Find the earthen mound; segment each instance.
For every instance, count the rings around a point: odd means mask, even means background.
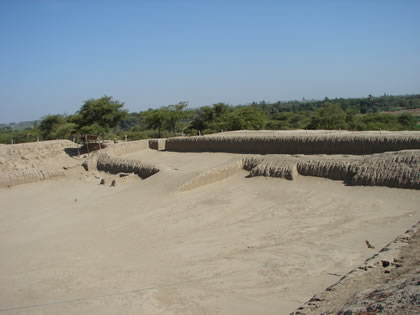
[[[76,143],[66,140],[55,140],[49,141],[0,146],[0,171],[2,175],[0,177],[0,187],[4,187],[41,180],[51,177],[64,175],[66,169],[79,165],[79,161],[71,157],[67,152],[73,152],[77,147]]]

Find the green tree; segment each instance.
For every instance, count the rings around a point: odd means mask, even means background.
[[[214,121],[215,114],[213,108],[209,106],[203,106],[198,110],[196,115],[194,119],[191,121],[190,125],[190,129],[203,133],[204,130],[209,128],[209,124]]]
[[[230,106],[224,103],[215,103],[217,104],[213,104],[213,110],[217,119],[222,119],[230,110]]]
[[[77,126],[75,123],[65,122],[57,126],[52,133],[52,137],[54,138],[61,139],[71,139],[72,135],[76,132],[77,128]]]
[[[61,115],[47,115],[49,116],[44,117],[40,123],[39,126],[40,133],[42,137],[42,139],[47,140],[55,139],[56,137],[55,132],[57,128],[59,128],[60,125],[65,124],[65,118]]]
[[[165,123],[172,132],[175,137],[176,133],[176,127],[178,122],[189,117],[192,114],[188,111],[185,111],[186,107],[187,109],[188,103],[186,102],[179,102],[178,104],[174,105],[170,105],[166,107],[163,111]]]
[[[90,99],[85,102],[77,113],[70,121],[77,124],[80,131],[85,133],[85,132],[97,134],[104,134],[114,127],[126,116],[127,112],[123,108],[124,104],[112,98],[111,96],[104,96],[97,99]]]
[[[360,125],[362,130],[397,130],[401,128],[398,122],[398,118],[394,115],[378,113],[369,113],[360,117]]]
[[[150,109],[147,111],[142,113],[143,118],[145,123],[148,128],[157,129],[159,138],[161,137],[161,133],[163,129],[167,129],[171,131],[174,136],[176,135],[177,124],[181,121],[192,115],[191,111],[185,110],[188,105],[188,102],[181,102],[177,104],[165,106],[158,109]]]
[[[118,127],[119,130],[129,130],[135,128],[140,128],[141,126],[142,120],[141,122],[141,117],[140,113],[136,112],[131,112],[126,115],[126,117],[119,122]]]
[[[357,129],[357,116],[356,116],[358,113],[359,112],[357,107],[351,106],[353,107],[348,107],[346,111],[346,117],[345,119],[347,127],[351,130],[353,130]]]
[[[310,122],[311,118],[309,113],[307,112],[298,112],[292,114],[289,120],[290,127],[294,129],[304,129]]]
[[[310,124],[308,126],[309,129],[329,129],[327,130],[336,129],[346,129],[346,114],[341,108],[338,104],[333,103],[329,103],[329,104],[317,110],[312,117]]]
[[[413,115],[408,113],[403,113],[405,114],[401,114],[398,118],[399,123],[402,125],[403,129],[415,129],[417,124],[417,120]]]
[[[241,107],[237,108],[232,112],[226,115],[226,122],[227,128],[225,129],[232,130],[239,130],[244,129],[255,130],[262,129],[266,126],[267,119],[264,113],[260,110],[256,108],[247,106],[248,107]]]
[[[158,130],[158,137],[161,138],[161,132],[163,128],[167,118],[167,109],[165,108],[162,108],[158,109],[149,109],[148,111],[140,113],[142,114],[142,115],[147,128],[156,129]]]

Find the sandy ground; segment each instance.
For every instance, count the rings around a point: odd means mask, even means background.
[[[113,187],[98,184],[103,174],[75,168],[69,171],[66,177],[0,189],[0,312],[7,314],[226,314],[288,314],[316,293],[336,282],[339,277],[354,268],[420,219],[420,192],[413,190],[378,187],[351,187],[339,182],[320,178],[300,177],[293,181],[262,177],[246,178],[247,172],[241,171],[232,177],[185,192],[176,192],[177,187],[208,169],[222,167],[240,159],[239,155],[219,153],[181,153],[144,150],[124,156],[158,165],[162,171],[144,180],[132,177],[126,182]],[[365,239],[377,248],[367,249]]]
[[[376,255],[367,260],[363,264],[346,275],[326,290],[314,296],[293,314],[297,315],[336,314],[340,315],[349,314],[388,314],[411,315],[420,313],[420,222],[399,236]]]

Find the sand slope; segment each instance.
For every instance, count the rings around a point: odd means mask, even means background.
[[[362,264],[344,276],[335,284],[331,286],[321,293],[315,295],[302,306],[297,309],[293,314],[372,314],[380,313],[389,314],[417,314],[420,310],[420,274],[419,270],[420,252],[420,222],[399,236],[376,254],[369,258]]]

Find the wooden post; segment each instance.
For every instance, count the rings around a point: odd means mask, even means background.
[[[85,135],[85,140],[88,156],[89,154],[88,138],[87,135]]]

